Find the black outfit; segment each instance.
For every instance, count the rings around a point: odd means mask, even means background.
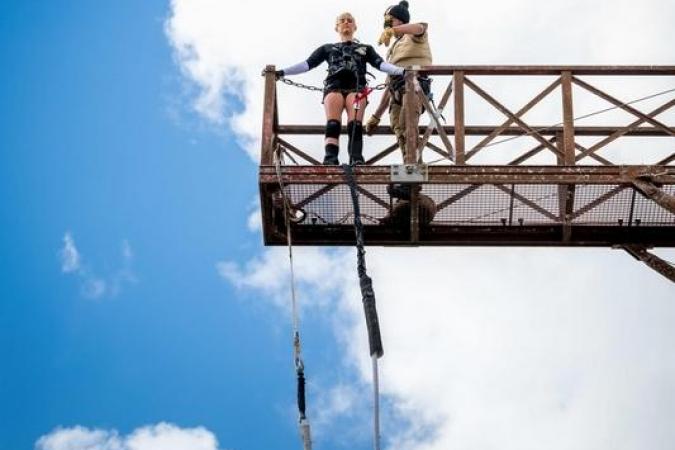
[[[384,60],[379,56],[372,46],[351,41],[323,45],[315,50],[306,61],[310,70],[324,62],[328,63],[328,74],[324,82],[324,96],[331,92],[343,92],[343,95],[361,90],[367,85],[366,75],[367,75],[366,63],[378,69]]]
[[[324,82],[324,98],[330,92],[339,92],[345,97],[351,93],[357,92],[367,86],[367,63],[378,69],[384,61],[371,46],[352,41],[323,45],[315,50],[306,61],[310,70],[324,62],[328,63],[328,74]],[[349,140],[350,164],[364,164],[364,159],[362,155],[363,141],[363,127],[361,122],[354,120],[347,123],[347,128]],[[326,144],[324,164],[335,165],[339,164],[338,157],[339,147],[334,144]],[[333,120],[327,122],[326,137],[339,138],[340,122]]]

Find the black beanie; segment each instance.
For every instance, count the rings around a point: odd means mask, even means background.
[[[406,0],[401,0],[398,5],[394,5],[388,8],[385,14],[388,14],[400,20],[404,23],[409,23],[410,19],[410,14],[408,10],[409,4]]]

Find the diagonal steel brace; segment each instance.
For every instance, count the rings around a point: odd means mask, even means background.
[[[666,261],[655,255],[647,251],[646,247],[634,244],[629,244],[621,246],[624,250],[636,259],[643,262],[651,268],[670,280],[670,281],[675,283],[675,267]]]
[[[652,180],[648,177],[637,177],[631,182],[643,195],[652,200],[660,206],[674,214],[675,214],[675,196],[665,192],[658,186],[652,182]]]

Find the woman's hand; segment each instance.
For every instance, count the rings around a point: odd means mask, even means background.
[[[393,27],[387,27],[389,28],[385,28],[380,37],[378,41],[378,46],[383,44],[388,47],[391,39],[395,34]]]
[[[380,118],[374,115],[371,115],[364,127],[365,132],[368,136],[372,136],[380,121]]]

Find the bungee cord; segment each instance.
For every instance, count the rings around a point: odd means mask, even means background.
[[[299,430],[303,444],[303,450],[312,450],[311,433],[310,425],[306,413],[306,403],[304,365],[302,357],[301,342],[299,330],[299,316],[296,293],[294,267],[290,216],[291,206],[285,192],[281,174],[281,151],[275,152],[275,164],[276,172],[283,201],[283,205],[289,261],[289,271],[291,294],[291,303],[293,342],[293,357],[297,380],[297,394],[298,420]]]

